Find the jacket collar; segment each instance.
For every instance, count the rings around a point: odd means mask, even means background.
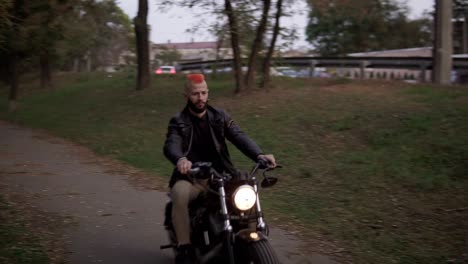
[[[206,111],[207,118],[209,123],[212,123],[216,121],[220,118],[216,118],[217,115],[215,115],[216,111],[212,106],[208,105],[207,106],[207,113]],[[187,105],[183,110],[181,116],[184,123],[191,124],[192,122],[190,118],[190,114],[191,116],[192,114],[189,109]]]

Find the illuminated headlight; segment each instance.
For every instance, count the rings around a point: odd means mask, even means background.
[[[248,185],[242,185],[236,189],[233,196],[234,198],[234,203],[235,205],[238,209],[243,211],[248,210],[253,207],[256,201],[256,194],[252,186]]]

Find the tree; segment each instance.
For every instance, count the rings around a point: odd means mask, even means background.
[[[252,46],[253,40],[256,35],[255,25],[256,21],[257,8],[255,4],[258,0],[244,1],[237,1],[225,0],[221,6],[217,1],[206,0],[181,0],[177,1],[165,1],[159,6],[163,9],[174,5],[191,8],[196,6],[208,13],[214,14],[217,18],[216,22],[208,26],[218,39],[218,46],[223,43],[228,38],[231,46],[233,57],[233,70],[235,81],[235,93],[239,93],[244,90],[244,85],[245,81],[243,77],[242,66],[242,55],[250,53],[246,50]],[[200,30],[203,23],[197,23],[196,29],[191,31]],[[226,30],[219,30],[221,29],[228,29]]]
[[[266,54],[262,66],[261,87],[264,87],[265,73],[269,76],[265,78],[269,78],[271,59],[276,49],[276,42],[279,35],[289,35],[284,39],[294,40],[296,37],[295,31],[285,28],[280,27],[280,18],[292,14],[294,11],[290,13],[284,12],[284,7],[283,0],[278,0],[276,5],[275,22],[271,34],[271,38],[268,45],[265,40],[268,36],[269,28],[271,28],[269,12],[271,8],[271,0],[262,0],[263,5],[261,11],[257,8],[259,0],[252,0],[250,1],[242,1],[235,7],[235,12],[239,26],[238,30],[242,40],[240,46],[245,47],[249,54],[248,58],[247,71],[244,81],[243,88],[250,88],[254,86],[257,67],[257,63],[261,54]],[[289,0],[288,3],[294,7],[295,0]],[[260,20],[257,19],[260,15]]]
[[[5,45],[7,41],[6,36],[6,32],[10,30],[12,25],[11,16],[10,12],[8,11],[12,8],[13,4],[13,0],[7,0],[5,1],[0,1],[0,50],[4,50],[5,49]]]
[[[37,1],[33,2],[19,1],[14,1],[13,5],[7,5],[6,13],[4,13],[5,9],[0,8],[8,20],[4,23],[0,30],[2,42],[0,52],[0,56],[5,63],[1,70],[2,79],[10,84],[9,105],[9,111],[16,111],[16,103],[19,91],[19,68],[24,60],[34,58],[36,53],[40,54],[41,66],[42,72],[41,77],[43,77],[41,83],[43,86],[47,85],[46,81],[50,81],[50,72],[43,69],[50,70],[48,62],[48,53],[43,51],[52,48],[54,39],[52,35],[53,31],[48,29],[54,20],[49,9],[52,5],[57,3],[53,1]],[[5,6],[3,2],[0,6]]]
[[[455,18],[460,18],[462,17],[466,19],[468,18],[468,0],[453,0],[453,7],[454,5],[453,16]]]
[[[62,24],[67,25],[64,30],[63,35],[63,39],[57,43],[57,48],[56,50],[58,59],[57,64],[60,69],[68,71],[79,71],[82,64],[91,65],[90,60],[86,58],[92,53],[92,49],[101,46],[100,36],[109,36],[107,34],[99,32],[97,17],[101,15],[101,13],[108,14],[107,12],[100,12],[97,10],[101,9],[101,5],[96,3],[93,1],[79,1],[73,8],[68,16],[62,18]],[[76,45],[76,43],[80,43],[80,45]],[[91,66],[87,69],[90,70]]]
[[[2,60],[6,62],[6,67],[7,81],[10,86],[9,99],[8,97],[9,107],[9,111],[15,111],[17,107],[18,87],[18,68],[19,62],[24,53],[27,48],[24,39],[24,32],[22,25],[27,15],[25,7],[25,2],[22,0],[16,0],[9,10],[9,12],[11,19],[11,26],[4,32],[7,40],[4,46],[5,48],[1,54]]]
[[[9,33],[12,29],[12,22],[11,11],[13,4],[13,0],[10,1],[4,1],[0,2],[0,60],[4,62],[8,61],[7,60],[8,38]],[[9,79],[8,68],[8,63],[0,63],[0,81],[7,83]]]
[[[94,58],[94,70],[100,66],[116,65],[120,63],[120,58],[123,52],[134,50],[135,44],[134,34],[132,30],[132,26],[131,21],[127,15],[118,7],[114,0],[110,1],[95,2],[97,9],[93,15],[97,29],[97,35],[95,35],[95,41],[90,51],[91,56]]]
[[[231,45],[233,52],[233,65],[236,84],[235,89],[235,93],[240,93],[244,88],[242,82],[242,74],[241,53],[239,43],[239,31],[237,19],[233,9],[232,4],[230,0],[225,0],[225,12],[228,18],[229,24],[229,29],[231,41]]]
[[[276,43],[277,38],[280,31],[280,19],[282,15],[283,4],[283,0],[278,0],[276,6],[275,24],[274,25],[273,32],[270,44],[266,55],[262,66],[262,78],[261,82],[260,87],[267,89],[269,88],[270,84],[270,73],[271,61],[275,49]]]
[[[63,37],[57,44],[56,52],[57,56],[56,64],[60,69],[77,71],[82,70],[92,71],[110,65],[116,66],[122,63],[122,59],[124,52],[133,51],[135,46],[134,34],[131,20],[117,5],[114,0],[106,0],[102,1],[90,0],[80,0],[73,5],[73,9],[69,11],[67,16],[61,18],[61,23],[64,28],[62,33]]]
[[[431,37],[431,18],[425,18],[414,20],[408,20],[408,7],[393,0],[368,0],[358,1],[336,0],[325,1],[321,0],[310,0],[309,3],[312,9],[309,14],[309,22],[306,29],[307,40],[314,45],[319,53],[323,55],[343,55],[354,52],[363,52],[387,49],[392,49],[416,47],[430,45]]]
[[[210,31],[218,38],[217,46],[220,47],[224,41],[229,39],[231,46],[233,57],[233,65],[235,81],[235,93],[241,92],[245,88],[253,86],[255,79],[255,74],[259,58],[266,48],[267,44],[266,38],[271,26],[269,22],[270,17],[269,12],[271,5],[271,0],[262,0],[262,9],[258,8],[260,0],[239,1],[225,0],[223,6],[219,5],[219,1],[205,0],[177,0],[173,1],[163,1],[159,6],[163,10],[174,5],[181,7],[193,8],[197,7],[205,13],[209,13],[214,14],[217,18],[214,23],[208,26]],[[281,8],[277,14],[277,28],[271,31],[273,32],[270,43],[271,51],[267,64],[268,72],[271,58],[276,47],[276,41],[281,32],[286,32],[286,29],[279,26],[279,18],[285,15],[284,9],[283,0],[279,0]],[[242,64],[242,58],[247,55],[248,56],[247,73],[243,79]],[[203,23],[198,23],[192,32],[203,29]],[[291,32],[286,33],[291,37],[296,36]],[[293,4],[296,0],[290,0],[289,3]],[[262,75],[266,71],[262,71]]]
[[[54,67],[58,66],[64,69],[65,62],[78,58],[93,57],[97,61],[104,61],[104,57],[118,58],[120,42],[127,42],[131,28],[130,20],[116,4],[114,0],[40,0],[32,1],[18,0],[14,1],[4,0],[0,2],[0,61],[5,62],[0,65],[0,76],[2,81],[7,82],[10,86],[9,103],[11,111],[15,109],[18,92],[19,72],[41,70],[41,87],[51,87],[51,73]],[[121,39],[126,41],[118,41],[109,45],[112,41]],[[87,65],[92,65],[89,58]]]
[[[60,20],[62,16],[66,16],[72,5],[73,5],[72,0],[37,0],[39,1],[30,2],[27,7],[30,14],[25,21],[24,26],[27,33],[27,40],[28,44],[31,48],[32,53],[31,57],[38,57],[40,69],[41,88],[47,88],[51,87],[51,61],[55,54],[55,48],[57,43],[62,37],[62,33],[64,26]]]
[[[245,87],[249,88],[252,86],[255,79],[256,64],[258,55],[263,43],[264,35],[266,30],[268,19],[269,11],[271,4],[271,0],[263,0],[263,9],[260,22],[257,28],[256,36],[251,49],[250,55],[248,59],[248,66],[247,73],[245,77]]]
[[[221,49],[225,44],[225,42],[228,37],[226,33],[227,31],[228,33],[228,25],[221,20],[221,21],[218,20],[209,31],[217,38],[216,44],[215,59],[216,62],[214,68],[213,66],[212,77],[216,79],[217,73],[217,63],[221,58],[220,53]]]
[[[114,0],[105,0],[101,1],[91,0],[38,0],[29,2],[26,6],[29,15],[24,24],[28,46],[32,50],[31,60],[38,61],[41,71],[41,88],[50,87],[52,69],[58,67],[63,70],[67,70],[66,64],[73,65],[72,69],[79,70],[80,61],[89,72],[102,66],[117,64],[123,51],[128,50],[131,28],[131,21],[116,4]]]
[[[137,16],[134,19],[134,23],[136,38],[138,71],[137,80],[137,85],[136,90],[142,90],[148,88],[150,83],[149,60],[149,37],[147,21],[148,8],[148,4],[147,0],[139,0],[139,7]]]

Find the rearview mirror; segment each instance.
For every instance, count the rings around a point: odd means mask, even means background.
[[[261,185],[261,187],[264,188],[272,187],[273,186],[277,183],[278,179],[273,177],[266,177],[262,180]]]

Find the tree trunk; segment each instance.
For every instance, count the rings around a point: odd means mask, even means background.
[[[75,58],[73,61],[72,71],[74,72],[78,72],[79,71],[79,67],[80,61],[78,58]]]
[[[148,29],[147,20],[148,8],[148,4],[147,0],[139,0],[139,6],[138,13],[134,20],[136,38],[137,58],[138,69],[137,80],[137,85],[136,90],[142,90],[148,88],[150,83],[149,58],[149,50]]]
[[[280,19],[282,15],[282,0],[278,0],[277,3],[277,11],[275,17],[275,23],[273,31],[273,35],[271,41],[267,54],[264,60],[262,71],[263,75],[260,87],[267,89],[269,89],[271,78],[270,74],[271,60],[272,59],[275,48],[277,38],[279,34],[280,28]]]
[[[86,57],[86,72],[89,73],[90,73],[92,69],[91,57],[91,53],[92,52],[88,51]]]
[[[253,84],[255,80],[256,63],[259,51],[262,45],[268,19],[268,15],[271,4],[271,0],[263,0],[263,8],[262,17],[258,27],[256,35],[251,52],[249,57],[247,74],[245,77],[245,87],[250,88]]]
[[[51,88],[51,73],[50,69],[49,52],[46,50],[44,50],[40,55],[41,78],[41,87],[42,89]]]
[[[5,61],[5,63],[1,63],[0,66],[0,81],[4,82],[6,84],[10,84],[10,76],[8,66],[8,56],[4,55],[3,54],[0,58],[1,61]]]
[[[232,4],[230,0],[225,0],[225,12],[228,17],[230,31],[231,43],[233,54],[233,64],[235,80],[236,84],[235,89],[235,93],[239,93],[243,90],[242,75],[242,66],[240,50],[239,41],[239,33],[238,28],[237,19],[233,11]]]
[[[16,111],[17,107],[18,85],[18,70],[17,72],[18,56],[14,53],[9,56],[8,63],[8,68],[10,83],[10,91],[8,101],[8,112],[12,112]]]
[[[218,67],[218,63],[220,59],[220,50],[224,42],[224,34],[221,34],[221,35],[218,40],[216,44],[216,50],[215,61],[215,65],[213,69],[213,78],[216,78],[217,76]]]

